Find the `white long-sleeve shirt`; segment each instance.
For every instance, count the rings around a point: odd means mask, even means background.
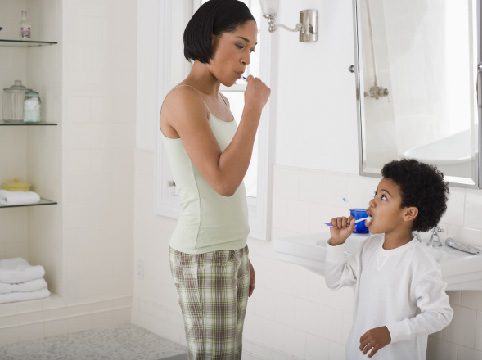
[[[353,325],[346,344],[346,360],[369,359],[359,349],[360,337],[367,331],[373,328],[386,326],[390,333],[391,343],[378,351],[372,359],[385,360],[426,360],[427,336],[444,328],[450,323],[453,315],[445,289],[446,285],[442,278],[439,266],[423,245],[413,241],[392,250],[383,250],[384,234],[377,234],[369,237],[354,254],[347,257],[344,253],[344,246],[327,245],[327,253],[325,273],[325,280],[328,287],[336,289],[345,286],[355,286],[355,301]]]

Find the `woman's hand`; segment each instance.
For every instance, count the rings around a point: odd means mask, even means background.
[[[367,331],[361,336],[359,349],[370,358],[377,353],[378,350],[390,344],[391,340],[390,333],[387,327],[377,327]]]
[[[252,262],[249,262],[250,278],[249,292],[248,296],[251,296],[255,288],[255,272],[254,268],[251,263]]]
[[[348,237],[352,234],[355,224],[355,220],[352,216],[348,218],[346,217],[331,218],[331,225],[332,225],[330,229],[331,237],[329,241],[329,245],[339,245],[344,243]]]
[[[253,106],[260,110],[264,107],[268,100],[271,91],[269,87],[265,84],[258,78],[256,78],[251,75],[246,79],[247,83],[245,94],[245,106],[248,107]]]

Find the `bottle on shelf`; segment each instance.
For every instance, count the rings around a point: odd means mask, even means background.
[[[24,122],[29,123],[36,123],[40,122],[40,100],[39,93],[33,90],[29,90],[25,93],[24,108]]]
[[[20,35],[23,40],[30,40],[31,38],[31,26],[27,21],[27,12],[26,10],[22,10],[21,12],[20,31]]]

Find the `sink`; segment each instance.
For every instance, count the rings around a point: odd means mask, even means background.
[[[436,261],[440,263],[443,278],[448,284],[447,291],[462,291],[466,290],[475,291],[482,291],[482,255],[471,255],[445,246],[438,248],[427,247]],[[272,242],[278,258],[284,261],[302,266],[320,275],[324,275],[327,240],[330,236],[329,232],[322,232],[312,234],[296,235],[278,238]],[[347,257],[356,250],[369,235],[353,234],[347,240],[344,245]],[[420,242],[419,246],[427,246]]]

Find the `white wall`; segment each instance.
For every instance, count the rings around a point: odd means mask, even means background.
[[[27,180],[28,132],[20,127],[2,127],[0,133],[0,151],[2,162],[0,169],[0,183],[11,180],[14,175],[23,181]],[[8,213],[0,216],[0,226],[3,230],[0,240],[0,257],[8,257],[21,255],[28,256],[28,213],[23,209],[12,209]],[[0,53],[0,91],[12,85],[16,79],[21,80],[23,85],[27,85],[26,49],[12,48],[1,48]],[[16,1],[0,0],[0,23],[3,28],[0,32],[0,38],[18,38],[18,25],[21,10],[26,8],[26,1]],[[0,119],[2,116],[2,104],[0,100]]]
[[[153,98],[144,95],[143,89],[151,89],[156,95],[160,91],[165,94],[173,85],[182,80],[183,67],[182,46],[182,32],[185,24],[173,20],[160,24],[156,23],[161,11],[176,15],[172,19],[179,19],[187,17],[186,13],[190,0],[163,2],[156,0],[138,2],[139,33],[138,56],[138,107],[137,136],[135,157],[134,200],[134,266],[135,274],[132,321],[182,344],[184,336],[182,322],[178,309],[175,290],[171,283],[168,256],[168,239],[176,224],[172,220],[155,215],[158,205],[155,197],[159,195],[160,184],[156,184],[157,174],[157,144],[159,140],[159,112],[162,99]],[[173,47],[179,51],[174,64],[170,64],[168,58],[161,57],[164,50]],[[170,43],[162,43],[152,47],[159,37],[156,31],[162,31],[160,38]],[[149,74],[153,70],[160,75],[159,81]],[[154,59],[148,68],[149,59]],[[159,68],[155,63],[157,59]]]
[[[276,99],[276,161],[274,177],[273,230],[274,237],[320,231],[323,221],[335,214],[344,214],[345,208],[340,199],[345,195],[354,206],[364,206],[372,195],[378,180],[358,176],[358,151],[354,80],[347,70],[353,59],[352,1],[306,0],[294,2],[281,0],[280,21],[292,26],[298,19],[298,10],[312,7],[319,10],[319,42],[312,44],[302,44],[297,41],[297,35],[281,30],[272,36],[278,36],[277,85],[271,92]],[[249,239],[251,258],[257,272],[257,287],[249,303],[244,335],[244,359],[344,359],[344,342],[351,323],[353,297],[350,288],[337,292],[326,289],[322,278],[304,269],[278,260],[270,242],[263,242]],[[154,215],[156,187],[154,168],[156,153],[138,142],[135,161],[135,192],[134,233],[136,272],[132,321],[174,341],[185,343],[182,320],[168,265],[168,242],[176,221]],[[451,303],[455,310],[455,319],[451,327],[430,339],[430,359],[480,359],[482,348],[482,295],[478,293],[451,293]],[[482,191],[453,189],[448,210],[442,224],[449,234],[461,236],[482,246],[481,232]]]
[[[63,202],[62,206],[63,222],[63,270],[65,279],[63,294],[70,299],[80,302],[124,296],[130,296],[132,287],[130,277],[132,273],[133,175],[134,166],[133,149],[135,140],[136,96],[136,31],[136,2],[119,3],[113,0],[91,1],[63,1],[63,85],[62,154]]]
[[[57,206],[16,209],[1,209],[0,257],[24,256],[34,264],[44,265],[49,288],[54,294],[45,300],[0,305],[0,344],[129,322],[132,297],[134,156],[136,105],[136,32],[137,10],[135,1],[119,2],[112,0],[42,0],[31,0],[27,5],[31,12],[33,34],[37,34],[43,40],[59,40],[59,44],[42,52],[33,49],[26,57],[27,61],[18,68],[15,59],[24,59],[15,54],[0,66],[0,77],[3,87],[18,77],[27,76],[45,96],[43,106],[49,121],[58,122],[59,126],[18,129],[18,142],[5,135],[9,129],[1,128],[0,151],[19,153],[21,162],[6,161],[8,171],[4,171],[3,155],[0,177],[17,173],[30,175],[44,196],[59,201]],[[0,0],[0,16],[13,7],[23,7],[25,2]],[[18,20],[10,12],[7,19],[16,26]],[[5,72],[14,74],[7,78]],[[3,240],[12,235],[11,241]]]
[[[279,36],[277,87],[271,92],[278,105],[276,161],[280,164],[312,169],[325,168],[335,171],[350,172],[354,173],[358,171],[358,144],[356,116],[356,108],[352,105],[355,94],[353,74],[348,72],[349,65],[353,64],[353,46],[352,8],[351,1],[280,1],[279,22],[285,23],[291,26],[299,21],[299,10],[311,8],[318,9],[319,15],[319,40],[314,43],[299,43],[296,34],[280,30],[274,36]],[[340,152],[346,154],[345,161],[339,161]]]

